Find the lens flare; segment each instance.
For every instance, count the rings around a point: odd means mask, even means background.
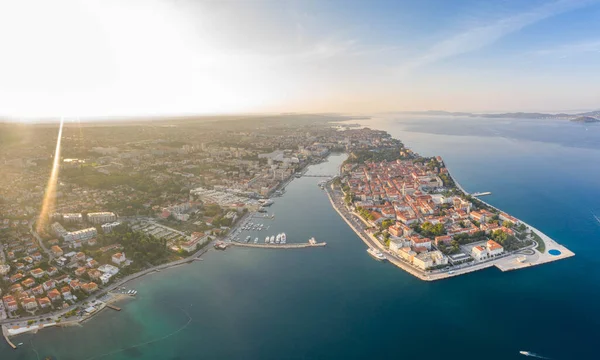
[[[56,198],[56,192],[60,163],[60,158],[61,142],[64,119],[61,117],[60,122],[58,135],[51,173],[46,189],[40,213],[36,226],[36,232],[42,232],[48,224],[50,214],[54,211]]]

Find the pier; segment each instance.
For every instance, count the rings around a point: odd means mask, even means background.
[[[17,347],[9,338],[8,332],[5,324],[4,326],[3,324],[2,329],[2,333],[4,338],[11,348],[16,349]]]
[[[116,311],[121,311],[121,308],[111,304],[106,304],[106,308],[107,307]]]
[[[493,193],[491,192],[478,192],[470,194],[471,196],[476,197],[490,195]]]
[[[262,244],[246,243],[232,242],[228,244],[234,246],[246,247],[259,248],[282,249],[308,248],[313,247],[322,247],[326,246],[326,242],[317,243],[313,244],[309,243],[300,243],[278,244]]]

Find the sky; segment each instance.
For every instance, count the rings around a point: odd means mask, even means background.
[[[52,0],[0,0],[0,116],[18,120],[56,116],[80,117],[295,112],[361,113],[411,110],[487,111],[545,111],[550,112],[600,109],[600,2],[591,0],[405,1],[261,0]]]

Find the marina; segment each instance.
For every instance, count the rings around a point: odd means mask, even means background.
[[[315,243],[309,243],[311,242],[304,243],[300,243],[278,244],[259,244],[239,243],[233,242],[229,244],[233,246],[246,247],[260,248],[281,249],[293,249],[302,248],[319,247],[323,247],[327,245],[327,242]]]

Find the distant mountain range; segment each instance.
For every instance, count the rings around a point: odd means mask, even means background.
[[[579,117],[569,120],[573,122],[586,123],[593,123],[600,122],[600,121],[598,118],[587,116],[579,116]]]
[[[600,118],[600,110],[575,114],[557,113],[559,114],[541,113],[514,112],[512,113],[481,113],[459,112],[438,111],[432,110],[434,111],[404,111],[399,113],[413,115],[463,116],[491,118],[543,119],[556,119],[569,120],[579,122],[598,122]],[[580,118],[588,118],[588,120],[582,119],[576,120]]]

